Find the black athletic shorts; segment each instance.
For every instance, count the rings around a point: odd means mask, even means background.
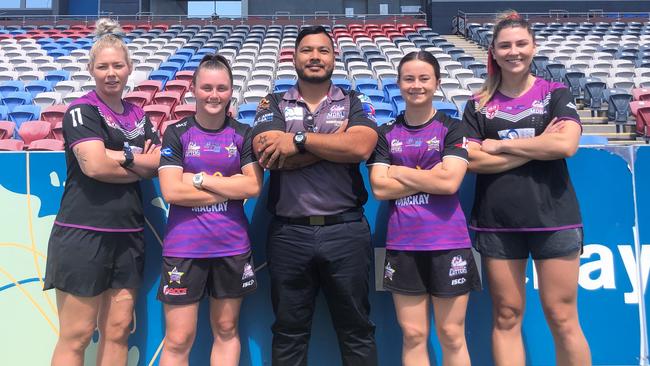
[[[138,288],[142,282],[144,266],[144,231],[134,232],[102,232],[54,225],[49,239],[44,286],[44,290],[55,288],[76,296],[89,297],[96,296],[109,289]]]
[[[201,300],[206,294],[214,298],[239,298],[254,291],[257,287],[257,283],[251,251],[243,254],[225,257],[207,258],[191,258],[163,257],[161,279],[157,298],[165,304],[178,305],[192,304]]]
[[[527,259],[530,255],[534,259],[539,259],[539,260],[564,257],[582,251],[583,243],[583,232],[582,228],[569,229],[556,231],[522,232],[487,232],[477,231],[475,237],[475,249],[483,256],[501,259]]]
[[[471,248],[445,250],[421,251],[386,250],[383,285],[388,290],[395,293],[406,295],[423,295],[427,294],[438,297],[453,297],[462,295],[474,290],[481,290],[480,279]]]

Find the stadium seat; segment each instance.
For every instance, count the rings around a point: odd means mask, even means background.
[[[365,93],[370,90],[379,90],[379,86],[377,80],[373,78],[365,78],[363,79],[356,79],[355,82],[355,89],[361,93]]]
[[[5,81],[1,83],[0,84],[0,96],[4,96],[10,93],[16,92],[20,92],[24,91],[24,84],[22,81],[18,80],[12,80],[10,81]]]
[[[150,104],[152,105],[147,105],[143,107],[143,109],[156,129],[160,129],[159,128],[162,122],[169,119],[170,116],[171,108],[169,105],[161,104]]]
[[[2,99],[2,103],[7,107],[9,113],[11,113],[17,106],[30,104],[32,100],[30,92],[10,92],[5,95]]]
[[[630,104],[630,108],[632,113],[635,117],[636,121],[635,131],[639,136],[644,137],[647,144],[650,140],[650,102],[646,101],[631,101]]]
[[[630,114],[629,104],[632,100],[632,95],[627,92],[627,90],[619,89],[606,89],[604,92],[604,96],[608,103],[608,108],[607,115],[609,120],[618,123],[626,123]]]
[[[163,89],[167,81],[171,80],[174,76],[174,72],[166,70],[154,70],[156,71],[152,71],[149,75],[149,80],[151,80],[160,81],[162,85],[161,84],[161,89]]]
[[[34,121],[27,121],[21,124],[18,130],[18,134],[28,147],[34,140],[43,139],[53,137],[52,132],[52,126],[49,122],[43,121]]]
[[[632,90],[633,99],[639,101],[650,101],[650,88],[636,88]]]
[[[375,112],[375,117],[378,118],[394,118],[396,114],[391,104],[385,103],[373,103],[373,105]]]
[[[170,109],[173,110],[177,104],[180,104],[182,94],[176,91],[162,91],[155,94],[152,100],[152,104],[162,104],[170,106]]]
[[[566,70],[565,65],[561,63],[550,62],[546,64],[546,68],[547,74],[550,78],[550,80],[558,82],[563,82],[565,78]]]
[[[13,138],[14,136],[16,125],[14,122],[4,120],[0,120],[0,140]]]
[[[64,151],[64,142],[56,139],[41,139],[39,140],[32,141],[27,150],[34,151]]]
[[[67,106],[62,104],[57,104],[46,108],[42,111],[41,115],[40,120],[47,121],[51,123],[53,127],[58,123],[62,122],[65,114],[67,111]]]
[[[248,103],[244,104],[241,104],[238,109],[238,119],[244,119],[251,120],[255,118],[257,109],[257,104],[255,103]]]
[[[165,86],[165,90],[170,91],[174,91],[178,92],[182,95],[184,95],[189,89],[191,82],[192,81],[175,79],[176,80],[171,80],[167,82]]]
[[[163,86],[162,82],[158,80],[145,80],[136,85],[137,86],[133,89],[136,91],[143,91],[148,92],[152,94],[154,94],[162,90]]]
[[[596,110],[601,108],[604,97],[603,93],[606,88],[606,84],[599,79],[595,78],[588,78],[584,79],[581,79],[581,86],[584,90],[584,94],[585,105],[590,107],[592,111]]]
[[[0,151],[22,151],[24,147],[24,143],[22,140],[12,139],[2,139],[4,140],[0,140]]]
[[[51,92],[52,90],[52,86],[50,82],[45,80],[35,80],[37,81],[32,81],[28,82],[25,86],[25,91],[29,92],[32,96],[32,98],[35,98],[38,94],[46,92]]]
[[[40,109],[38,106],[29,104],[31,105],[19,105],[14,108],[9,114],[10,120],[16,123],[18,127],[23,123],[27,121],[37,120],[40,113]]]
[[[172,114],[171,118],[179,120],[180,119],[194,115],[196,112],[196,105],[194,104],[179,104],[174,108]]]
[[[296,84],[296,81],[292,79],[276,79],[274,83],[274,92],[283,92],[287,91]]]
[[[385,101],[385,96],[383,92],[378,90],[366,90],[362,93],[365,95],[369,98],[373,104],[376,103],[384,103]]]
[[[123,98],[125,100],[141,108],[150,103],[153,97],[152,93],[145,91],[134,91],[126,94]]]
[[[77,99],[87,94],[87,92],[81,91],[74,91],[76,92],[71,92],[66,94],[62,96],[62,100],[65,105],[66,103],[66,105],[71,103]]]
[[[433,105],[436,110],[446,114],[450,117],[453,118],[459,118],[459,112],[458,108],[454,103],[439,101],[435,101],[434,100]]]
[[[176,79],[179,80],[186,80],[191,82],[193,77],[194,71],[190,70],[186,70],[184,69],[182,70],[177,72],[175,76]]]
[[[170,126],[180,121],[177,119],[173,119],[171,120],[163,121],[160,127],[160,135],[163,136],[164,136],[166,129]]]
[[[55,139],[62,141],[64,141],[62,124],[62,120],[61,122],[57,122],[52,129],[52,133]]]
[[[60,81],[69,80],[70,74],[68,71],[62,70],[53,70],[55,71],[51,71],[47,72],[44,76],[44,79],[53,83],[53,84],[58,82]]]

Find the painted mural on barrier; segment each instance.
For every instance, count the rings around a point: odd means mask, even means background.
[[[650,148],[640,148],[636,164],[641,248],[640,256],[636,255],[633,243],[634,205],[631,174],[626,162],[614,153],[584,148],[568,162],[585,221],[585,244],[579,282],[579,302],[582,325],[592,348],[594,365],[640,365],[641,331],[646,331],[647,325],[640,327],[639,301],[648,301],[646,290],[650,265],[650,177]],[[0,345],[2,364],[48,365],[58,332],[58,324],[54,292],[41,292],[48,237],[65,183],[65,165],[62,153],[0,153],[0,165],[4,168],[0,178],[0,319],[4,333]],[[129,365],[155,365],[158,359],[164,331],[161,305],[155,300],[159,269],[160,247],[167,207],[160,197],[155,182],[144,182],[147,252],[144,287],[139,295],[133,334],[130,340]],[[251,235],[254,244],[260,289],[245,301],[241,319],[242,365],[262,365],[270,359],[270,327],[272,320],[267,275],[264,269],[264,236],[268,218],[262,197],[259,202],[252,200],[246,203],[247,214],[252,218]],[[534,270],[528,266],[528,305],[524,323],[524,334],[530,365],[554,365],[551,336],[545,324],[536,289],[538,285]],[[396,322],[390,294],[383,292],[372,292],[372,318],[377,326],[377,339],[382,366],[399,364],[401,334]],[[467,320],[468,344],[475,364],[491,365],[489,336],[491,318],[489,300],[485,290],[472,295]],[[319,299],[310,352],[311,365],[339,365],[335,338],[324,301]],[[204,307],[202,312],[197,343],[191,357],[191,364],[205,364],[209,353],[210,336]],[[365,208],[375,236],[376,246],[381,246],[382,206],[371,200]],[[471,198],[472,185],[469,177],[461,193],[465,208]],[[94,364],[97,336],[86,353],[87,364]],[[431,341],[431,350],[440,365],[440,350],[436,341]]]

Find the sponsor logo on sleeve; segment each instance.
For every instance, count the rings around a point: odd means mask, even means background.
[[[171,148],[169,147],[167,147],[160,150],[160,152],[161,156],[168,157],[172,156],[173,153]]]
[[[266,113],[257,117],[254,122],[254,126],[257,126],[258,124],[270,122],[273,120],[273,113]]]
[[[270,101],[266,98],[263,98],[259,103],[257,109],[258,111],[262,110],[266,110],[269,109],[270,105]]]
[[[358,97],[361,102],[362,106],[362,109],[367,118],[372,119],[370,120],[375,121],[375,110],[370,99],[370,98],[363,94],[358,95]]]

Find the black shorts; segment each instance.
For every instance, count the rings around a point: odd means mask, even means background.
[[[257,283],[251,251],[243,254],[225,257],[207,258],[191,258],[163,257],[161,280],[157,297],[162,303],[174,305],[182,305],[195,303],[199,301],[207,294],[214,298],[239,298],[254,291],[257,287]]]
[[[400,294],[409,295],[423,295],[427,294],[438,297],[454,297],[463,295],[473,290],[481,290],[480,279],[471,248],[460,249],[425,251],[414,251],[386,250],[383,285],[389,291]]]
[[[55,288],[76,296],[89,297],[96,296],[109,289],[138,288],[142,282],[144,266],[144,231],[134,232],[102,232],[54,225],[49,239],[44,286],[44,290]]]
[[[533,259],[537,259],[541,260],[545,259],[558,258],[581,252],[583,245],[583,232],[582,228],[569,229],[556,231],[520,232],[476,232],[474,245],[477,251],[483,256],[501,259],[527,259],[530,255]]]

